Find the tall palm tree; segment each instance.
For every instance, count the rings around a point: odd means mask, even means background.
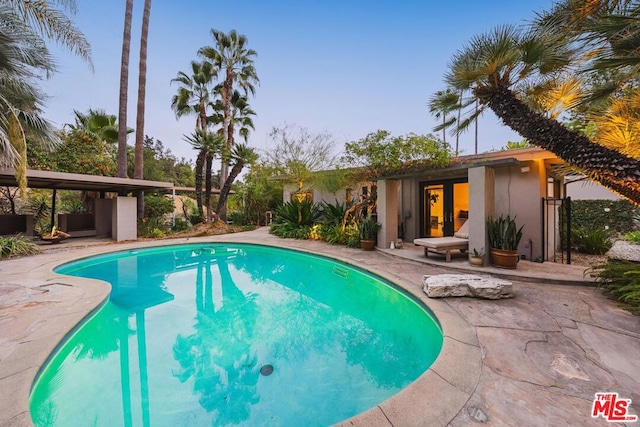
[[[233,166],[227,179],[221,189],[218,203],[216,211],[220,219],[226,220],[227,200],[229,194],[233,183],[242,170],[246,165],[254,163],[258,158],[258,156],[254,149],[250,148],[245,144],[237,144],[232,150],[230,158],[233,163]]]
[[[209,216],[210,212],[205,215],[205,211],[203,208],[202,186],[204,177],[205,162],[209,153],[219,152],[225,140],[221,136],[213,134],[201,129],[196,129],[191,135],[183,137],[185,141],[192,145],[194,149],[198,150],[198,155],[196,159],[195,172],[195,181],[196,199],[199,215],[202,221]]]
[[[207,108],[210,104],[213,88],[213,79],[217,74],[211,63],[191,61],[191,75],[181,71],[170,83],[179,83],[178,93],[172,97],[171,105],[177,118],[187,115],[196,115],[195,129],[204,135],[201,137],[205,139],[208,131],[209,121],[207,114]],[[206,166],[206,194],[205,203],[210,213],[211,173],[211,166],[213,158],[213,153],[202,145],[198,158],[202,162],[199,172],[197,161],[196,165],[196,195],[200,194],[199,212],[203,221],[208,221],[209,214],[203,217],[202,202],[202,168]],[[197,178],[200,172],[200,179]]]
[[[254,84],[258,83],[259,79],[254,66],[254,59],[257,55],[257,52],[246,47],[248,41],[247,37],[232,30],[227,34],[212,28],[211,34],[215,42],[215,46],[205,46],[198,51],[199,55],[212,63],[214,68],[225,75],[219,89],[224,109],[223,120],[223,134],[225,138],[228,152],[233,146],[233,135],[229,133],[232,104],[232,99],[234,87],[239,87],[246,94],[255,92]],[[223,161],[221,167],[221,186],[228,176],[227,162]]]
[[[127,178],[127,112],[128,90],[128,76],[131,38],[131,28],[133,0],[126,0],[121,61],[119,103],[119,112],[118,121],[119,125],[118,140],[117,162],[118,168],[118,177]]]
[[[446,142],[446,129],[455,123],[455,117],[449,119],[447,118],[448,114],[458,108],[460,100],[460,97],[458,93],[450,88],[438,91],[429,99],[428,105],[430,113],[434,114],[437,119],[442,118],[442,123],[434,128],[434,131],[442,131],[443,142]],[[456,147],[456,154],[458,151]]]
[[[141,34],[139,69],[138,92],[136,127],[136,134],[134,150],[134,179],[143,179],[144,163],[144,132],[145,110],[146,81],[147,65],[147,51],[149,23],[151,4],[151,0],[145,0],[144,7]],[[137,196],[137,214],[138,218],[144,218],[144,192],[140,191]]]
[[[235,140],[234,136],[236,132],[236,127],[238,133],[247,144],[250,131],[254,129],[253,118],[256,114],[250,107],[247,97],[241,94],[239,91],[235,90],[231,98],[232,106],[229,119],[228,134],[230,139]],[[214,114],[207,119],[213,124],[221,124],[224,120],[224,106],[222,100],[218,98],[212,105]],[[219,200],[224,200],[225,204],[221,211],[219,203],[216,211],[220,220],[226,220],[226,201],[228,197],[228,193],[223,195],[225,185],[221,182],[221,195]],[[221,162],[228,162],[228,156],[221,154]],[[226,191],[230,191],[230,186],[228,186]]]
[[[570,47],[553,34],[547,37],[526,33],[511,26],[501,26],[488,33],[473,38],[469,44],[454,55],[446,80],[453,87],[464,90],[471,90],[482,106],[487,106],[507,125],[533,144],[552,152],[569,164],[582,170],[596,181],[626,197],[635,203],[640,205],[640,162],[611,149],[595,144],[583,135],[568,129],[560,123],[531,109],[522,100],[522,86],[534,79],[544,82],[546,75],[555,76],[572,64],[573,53]]]

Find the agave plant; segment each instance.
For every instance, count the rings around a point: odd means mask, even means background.
[[[496,220],[491,217],[487,220],[487,226],[488,230],[490,247],[496,249],[512,251],[516,250],[521,239],[523,226],[518,229],[515,221],[515,217],[512,219],[509,215],[505,216],[501,215]]]

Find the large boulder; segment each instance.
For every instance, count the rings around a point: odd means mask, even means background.
[[[619,240],[614,243],[612,247],[607,253],[607,257],[612,259],[619,260],[625,260],[629,261],[640,262],[640,245],[633,244],[629,242],[623,240]]]
[[[511,282],[486,275],[460,274],[442,274],[438,275],[425,275],[423,278],[423,291],[431,298],[453,297],[464,296],[491,299],[497,299],[510,298],[514,296]]]

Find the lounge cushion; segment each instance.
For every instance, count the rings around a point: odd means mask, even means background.
[[[454,237],[462,238],[464,239],[468,239],[469,237],[469,220],[467,219],[463,224],[458,231],[454,233]]]

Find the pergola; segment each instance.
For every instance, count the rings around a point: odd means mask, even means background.
[[[52,223],[55,216],[55,197],[57,189],[69,190],[92,191],[100,193],[100,200],[104,200],[104,193],[111,192],[121,194],[135,193],[139,191],[148,191],[157,190],[173,192],[174,187],[173,183],[135,179],[57,172],[36,170],[26,170],[28,187],[49,189],[53,189],[52,216]],[[137,238],[136,198],[119,196],[109,203],[101,203],[102,215],[108,217],[112,225],[112,237],[116,240],[128,240]],[[15,176],[15,169],[0,169],[0,186],[17,187],[18,183]]]

